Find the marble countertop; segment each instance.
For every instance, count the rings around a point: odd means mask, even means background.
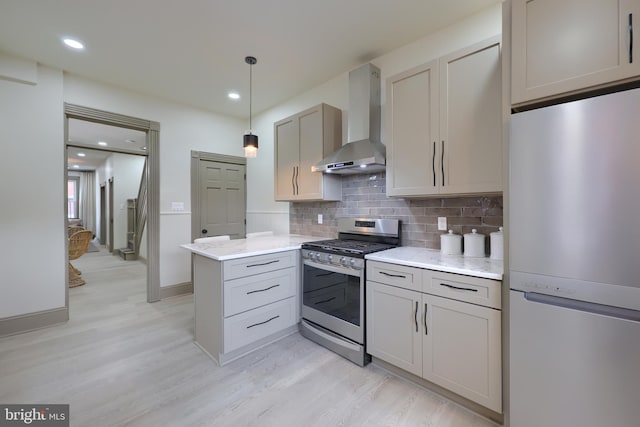
[[[312,236],[290,234],[276,235],[255,237],[247,239],[239,239],[223,241],[216,241],[204,243],[193,243],[180,245],[180,247],[189,250],[194,253],[216,260],[221,261],[266,254],[299,249],[302,243],[313,241],[327,240],[327,238]]]
[[[366,255],[365,259],[371,260],[452,273],[460,274],[489,279],[502,280],[503,276],[503,260],[497,260],[486,257],[465,257],[461,255],[442,255],[439,250],[404,246]]]

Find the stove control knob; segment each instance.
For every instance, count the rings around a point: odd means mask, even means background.
[[[306,258],[312,258],[313,256],[313,252],[309,251],[305,253],[303,253],[305,259]]]
[[[345,258],[344,256],[340,258],[340,264],[345,265],[343,266],[347,266],[347,261],[346,256]]]
[[[350,262],[351,267],[354,267],[355,265],[355,261],[356,263],[355,259],[351,259]]]
[[[321,257],[321,254],[319,253],[315,253],[315,257],[316,261],[320,261]]]
[[[333,261],[333,257],[331,254],[327,256],[327,259],[329,263],[332,263]]]

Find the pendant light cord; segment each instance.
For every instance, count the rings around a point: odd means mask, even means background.
[[[245,62],[250,65],[250,101],[249,99],[250,105],[250,118],[249,116],[250,122],[250,132],[252,129],[252,69],[253,65],[257,63],[257,59],[255,57],[251,56],[247,56],[246,58],[245,56]]]
[[[252,70],[253,64],[250,64],[250,124],[249,128],[251,132],[252,130]]]

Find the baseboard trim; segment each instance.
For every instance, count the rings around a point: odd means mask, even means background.
[[[0,337],[3,337],[27,332],[52,326],[67,322],[69,319],[69,312],[68,307],[63,307],[54,309],[31,313],[4,318],[0,320]]]
[[[193,284],[190,282],[185,282],[179,284],[162,287],[160,287],[160,299],[162,299],[174,296],[193,293]]]

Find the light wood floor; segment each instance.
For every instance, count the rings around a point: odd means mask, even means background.
[[[136,261],[124,261],[103,251],[96,253],[88,253],[73,263],[83,272],[87,284],[70,290],[70,320],[67,324],[6,338],[0,339],[0,403],[69,403],[72,426],[319,426],[419,426],[442,427],[495,427],[492,423],[443,398],[372,365],[361,368],[296,334],[279,341],[224,367],[219,367],[193,344],[193,299],[191,295],[174,297],[152,304],[146,303],[145,284],[145,267]]]

